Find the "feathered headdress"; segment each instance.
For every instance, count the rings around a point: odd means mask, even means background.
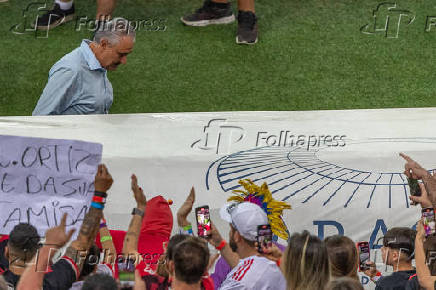
[[[256,204],[262,208],[267,215],[273,233],[283,239],[288,241],[289,233],[285,224],[281,216],[284,209],[291,209],[291,206],[287,203],[282,201],[278,201],[273,198],[271,193],[266,182],[259,186],[255,184],[249,179],[244,180],[240,180],[239,184],[243,186],[245,190],[233,190],[233,196],[229,197],[228,200],[230,202],[250,202]]]

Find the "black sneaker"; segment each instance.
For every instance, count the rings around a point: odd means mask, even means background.
[[[238,16],[238,28],[236,40],[236,44],[253,44],[257,43],[258,39],[258,31],[257,20],[256,16],[253,12],[247,11],[239,11]]]
[[[235,21],[235,17],[231,8],[231,3],[215,3],[209,0],[206,0],[201,8],[197,9],[195,13],[182,17],[181,20],[185,25],[192,26],[206,26],[212,24],[226,24],[231,23]]]
[[[41,16],[38,16],[37,20],[36,21],[36,28],[40,30],[48,30],[74,19],[75,14],[74,3],[71,8],[67,10],[62,10],[59,5],[60,4],[55,3],[52,10],[49,11]]]

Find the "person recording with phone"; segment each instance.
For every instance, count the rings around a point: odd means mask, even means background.
[[[419,283],[417,287],[408,289],[436,289],[436,265],[434,255],[436,251],[436,238],[434,226],[435,226],[435,214],[434,210],[436,203],[436,177],[434,173],[427,170],[406,154],[400,153],[401,157],[406,160],[405,169],[404,173],[407,177],[409,182],[411,196],[409,197],[414,205],[420,204],[422,211],[422,218],[417,225],[417,233],[415,243],[415,257],[416,271]],[[420,188],[414,190],[415,185],[414,179]],[[417,183],[419,179],[422,183]]]
[[[258,255],[258,250],[256,243],[259,226],[268,224],[268,219],[266,214],[258,205],[248,202],[243,202],[226,205],[220,209],[220,214],[221,218],[230,224],[229,239],[229,244],[224,240],[216,228],[213,223],[208,237],[208,241],[219,250],[232,269],[224,281],[221,285],[220,289],[224,290],[231,289],[286,289],[286,281],[284,277],[276,263]],[[237,258],[230,253],[230,250],[237,254]]]
[[[417,283],[416,271],[412,264],[412,260],[414,256],[415,242],[416,231],[406,227],[395,227],[387,231],[383,238],[383,245],[381,249],[383,263],[393,267],[393,274],[388,276],[381,276],[380,272],[376,269],[375,263],[371,261],[367,261],[368,268],[362,271],[376,284],[376,290],[389,289],[407,289],[408,285]]]

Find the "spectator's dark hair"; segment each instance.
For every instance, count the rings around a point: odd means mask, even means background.
[[[114,279],[114,278],[108,275],[104,274],[95,274],[87,277],[84,281],[84,283],[82,287],[82,290],[114,290],[118,289],[118,287],[117,283]]]
[[[359,279],[357,273],[359,260],[356,246],[352,240],[345,236],[336,235],[327,237],[324,241],[326,245],[329,257],[331,272],[332,277],[344,277],[344,276],[352,278],[358,281]]]
[[[340,277],[342,278],[335,279],[330,281],[326,287],[326,290],[364,290],[363,286],[361,284],[358,280],[353,279],[349,277]]]
[[[287,289],[297,290],[310,289],[323,289],[330,279],[330,272],[329,259],[326,246],[317,236],[311,235],[308,231],[304,231],[301,233],[294,233],[291,237],[287,248],[284,254],[283,268],[288,287]]]
[[[86,277],[92,273],[93,273],[96,268],[98,265],[100,258],[100,249],[94,244],[93,244],[88,251],[87,255],[85,259],[83,267],[80,273],[80,277],[82,278]]]
[[[20,223],[13,228],[9,235],[8,246],[10,250],[12,255],[17,257],[25,262],[29,262],[33,257],[36,253],[39,247],[40,238],[37,231],[35,227],[27,223]]]
[[[401,253],[405,253],[410,261],[414,255],[416,231],[407,227],[394,227],[387,231],[383,238],[383,246],[393,249],[401,250]]]
[[[207,270],[209,259],[209,251],[206,244],[198,238],[193,237],[182,242],[177,245],[172,256],[172,261],[174,262],[175,270],[175,275],[177,279],[188,284],[193,284],[197,283],[201,281],[202,277]]]
[[[192,238],[192,236],[183,234],[177,234],[173,236],[172,236],[168,243],[166,251],[166,259],[171,261],[174,254],[175,249],[177,246],[177,245],[186,240]]]
[[[176,246],[180,243],[190,238],[192,238],[192,236],[183,234],[177,234],[173,236],[172,236],[168,243],[166,248],[166,252],[160,257],[156,273],[160,276],[165,278],[169,278],[169,270],[167,267],[167,263],[171,260]],[[148,278],[147,275],[142,277],[143,279],[146,283],[147,286],[148,284],[150,279],[144,279],[144,278]]]

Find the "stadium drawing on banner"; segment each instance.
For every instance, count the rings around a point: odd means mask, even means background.
[[[323,207],[332,204],[341,205],[346,208],[355,203],[364,208],[370,208],[374,206],[375,197],[381,195],[384,202],[383,207],[392,208],[394,200],[405,208],[410,208],[408,196],[409,189],[406,177],[401,170],[382,170],[383,166],[375,167],[372,171],[359,168],[359,159],[352,155],[357,151],[350,151],[334,152],[341,155],[341,159],[350,159],[354,161],[353,167],[328,161],[327,146],[308,150],[303,146],[265,146],[235,153],[222,157],[211,164],[206,174],[206,188],[211,190],[212,179],[216,177],[217,182],[223,191],[227,192],[239,188],[238,180],[243,179],[250,179],[257,184],[266,182],[275,198],[285,201],[299,202],[305,204],[317,199]],[[348,141],[347,146],[349,150],[353,146],[378,146],[382,147],[388,143],[393,144],[410,143],[414,144],[436,143],[436,138],[377,138],[364,140]],[[398,153],[392,152],[392,158],[397,158]]]

